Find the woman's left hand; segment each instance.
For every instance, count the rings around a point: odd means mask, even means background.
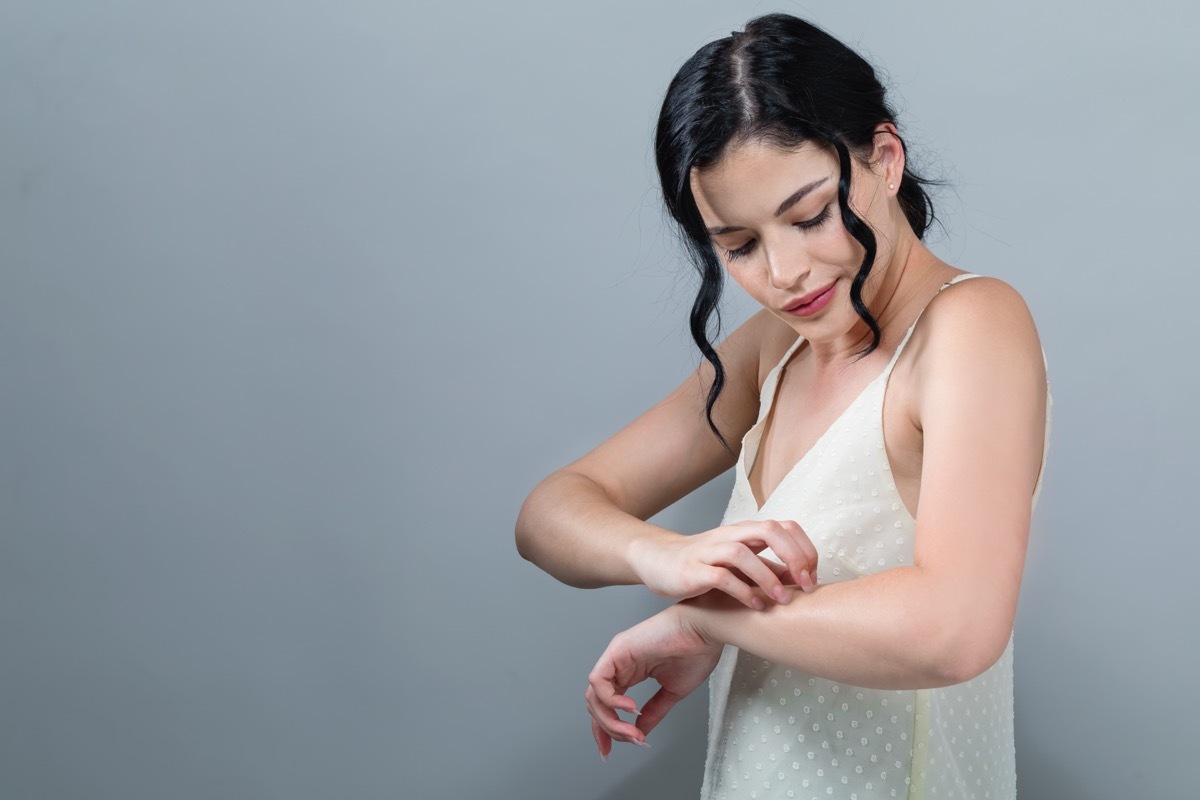
[[[617,635],[611,642],[589,675],[589,687],[585,693],[594,736],[602,758],[607,759],[614,739],[647,747],[645,737],[666,715],[673,706],[704,682],[717,664],[723,645],[705,640],[687,619],[685,608],[676,605]],[[625,690],[650,678],[657,681],[661,688],[642,708],[635,725],[619,719],[617,710],[638,713],[635,701],[625,695]]]

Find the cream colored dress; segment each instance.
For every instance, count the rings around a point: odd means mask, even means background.
[[[704,800],[765,800],[769,798],[860,800],[895,798],[950,800],[1010,800],[1015,797],[1012,639],[995,665],[972,680],[945,688],[895,691],[860,688],[776,665],[728,645],[710,680],[709,742],[702,792]],[[750,519],[793,519],[801,525],[819,551],[818,582],[826,585],[913,563],[915,522],[897,492],[883,443],[883,401],[888,378],[917,322],[913,323],[885,369],[829,428],[758,509],[746,477],[757,453],[765,419],[774,401],[780,373],[803,339],[798,339],[764,381],[758,421],[744,436],[733,492],[722,525]],[[1051,400],[1047,395],[1046,447],[1049,441]],[[1035,503],[1043,480],[1040,473],[1034,491]],[[943,286],[974,276],[964,273]]]

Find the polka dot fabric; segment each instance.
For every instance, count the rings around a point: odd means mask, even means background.
[[[892,798],[952,800],[1010,800],[1016,796],[1012,690],[1012,638],[1000,659],[984,673],[967,682],[939,689],[894,691],[861,688],[775,665],[744,651],[727,647],[710,681],[709,745],[702,792],[704,800],[766,800],[770,798],[865,800]],[[764,382],[758,422],[744,437],[734,489],[722,524],[748,519],[796,519],[811,538],[819,553],[818,581],[829,584],[912,563],[915,522],[897,492],[883,444],[882,409],[888,377],[915,325],[915,321],[883,372],[858,397],[758,509],[747,481],[747,464],[752,464],[782,369],[801,343],[794,344]]]

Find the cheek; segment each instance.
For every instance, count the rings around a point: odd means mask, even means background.
[[[828,221],[819,232],[810,235],[810,249],[815,259],[833,264],[843,264],[852,260],[856,265],[860,260],[863,248],[844,225],[840,215],[840,210],[835,210],[834,218]],[[857,214],[862,219],[870,225],[868,220]]]
[[[751,297],[757,297],[762,282],[759,271],[745,265],[733,265],[725,264],[725,275]]]
[[[764,264],[756,257],[749,260],[740,260],[731,264],[723,262],[724,266],[725,277],[739,287],[749,298],[761,304],[766,305],[771,294],[774,290],[770,283],[770,276]]]
[[[870,218],[876,209],[876,195],[873,190],[873,186],[863,179],[859,179],[851,190],[849,206],[862,219],[870,224]]]

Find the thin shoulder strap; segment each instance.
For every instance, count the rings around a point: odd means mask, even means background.
[[[782,371],[785,365],[804,341],[804,336],[798,336],[796,340],[792,343],[782,357],[770,371],[765,379],[760,391],[760,398],[758,419],[759,423],[765,418],[774,402],[778,383]]]
[[[885,369],[885,373],[890,372],[915,329],[917,323],[920,319],[929,303],[918,313],[917,317],[907,330],[901,342],[894,352],[889,363]],[[952,284],[965,279],[980,277],[978,274],[970,273],[963,273],[955,277],[941,286],[938,291],[939,293]]]

